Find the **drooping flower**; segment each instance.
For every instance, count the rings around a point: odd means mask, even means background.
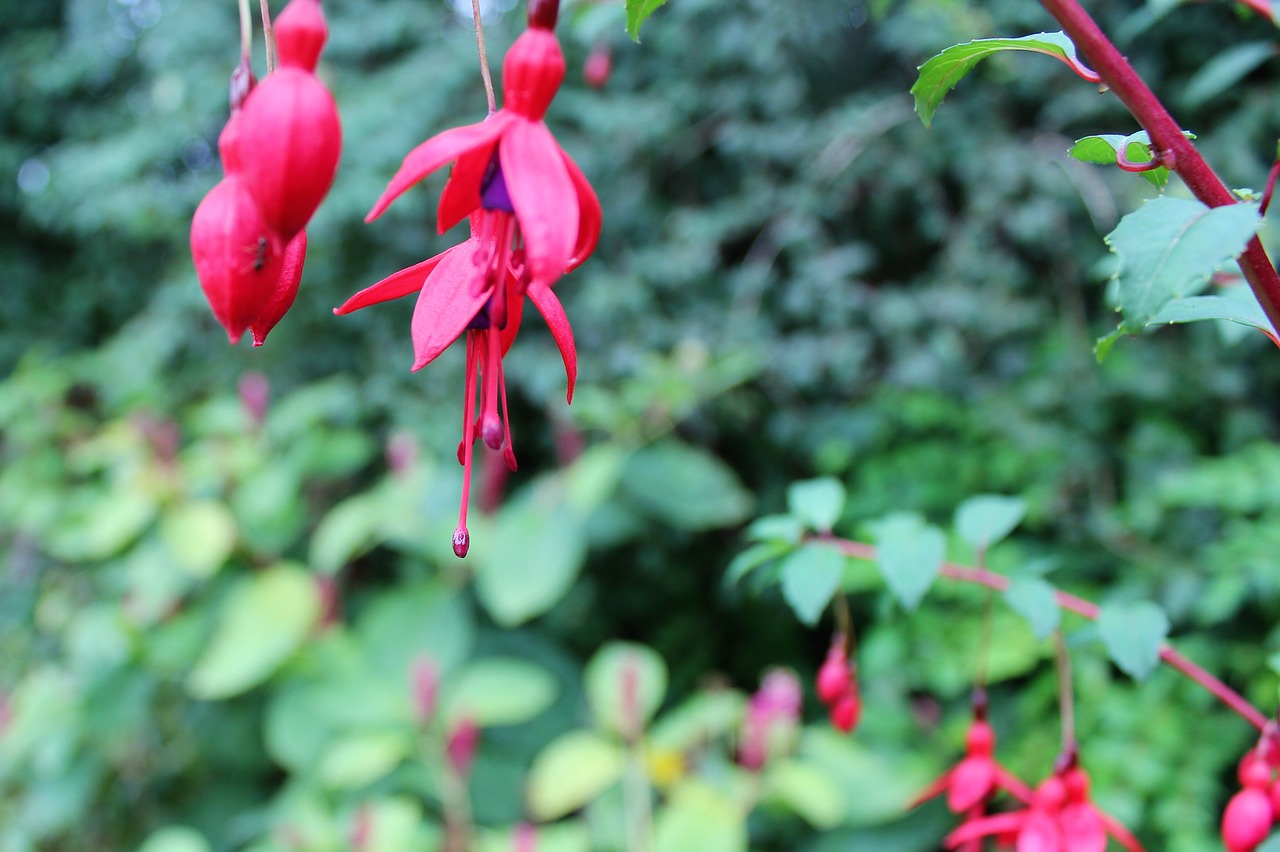
[[[828,653],[815,679],[815,689],[821,701],[828,706],[830,723],[843,733],[850,733],[857,725],[860,719],[862,706],[856,675],[856,662],[851,663],[848,654],[848,641],[844,633],[838,631],[833,637]]]
[[[959,814],[970,814],[976,806],[984,806],[996,792],[1003,790],[1024,803],[1031,804],[1032,790],[994,759],[995,734],[991,726],[985,719],[985,706],[975,702],[975,712],[966,737],[966,756],[936,779],[917,796],[910,807],[914,807],[945,792],[949,810]]]
[[[447,130],[427,140],[410,152],[365,220],[373,221],[408,188],[450,162],[456,162],[439,201],[438,228],[441,234],[480,208],[510,211],[514,225],[510,237],[523,243],[530,289],[550,287],[560,276],[579,265],[595,248],[601,225],[601,208],[593,189],[573,160],[560,147],[542,120],[565,75],[565,61],[554,32],[556,1],[530,4],[529,27],[508,50],[503,67],[504,106],[483,122]]]
[[[1256,749],[1252,749],[1242,759],[1238,768],[1238,774],[1242,789],[1232,797],[1224,813],[1221,827],[1224,844],[1228,852],[1252,852],[1268,837],[1275,815],[1272,797],[1269,791],[1272,783],[1272,770]]]
[[[292,0],[274,23],[280,63],[278,68],[265,78],[245,104],[241,154],[248,183],[265,220],[287,244],[304,228],[332,185],[341,151],[341,125],[334,99],[314,74],[328,31],[319,0]]]

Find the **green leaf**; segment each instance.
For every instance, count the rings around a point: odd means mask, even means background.
[[[1098,629],[1109,654],[1118,667],[1137,680],[1142,680],[1155,668],[1159,659],[1159,652],[1167,637],[1170,626],[1167,616],[1158,606],[1150,602],[1140,601],[1126,604],[1110,604],[1102,607],[1097,620]]]
[[[915,609],[938,575],[945,553],[946,538],[940,530],[927,524],[917,515],[905,513],[888,516],[872,526],[877,545],[876,563],[890,589],[906,609]]]
[[[1195,295],[1207,285],[1211,274],[1240,254],[1262,223],[1255,205],[1236,204],[1211,209],[1198,201],[1161,197],[1148,202],[1122,219],[1105,240],[1118,257],[1117,285],[1118,303],[1127,330],[1139,330],[1151,321],[1169,300]]]
[[[726,570],[725,581],[731,585],[735,584],[752,571],[789,552],[793,546],[787,543],[774,541],[754,545],[735,556]]]
[[[223,603],[215,634],[188,678],[187,688],[195,698],[210,700],[224,699],[243,693],[269,678],[303,643],[321,614],[320,595],[313,578],[298,565],[281,563],[242,581]]]
[[[594,732],[577,729],[552,741],[533,761],[528,780],[528,800],[530,815],[537,821],[555,820],[585,806],[620,779],[625,765],[622,746]]]
[[[597,723],[606,729],[628,737],[639,732],[627,729],[636,725],[643,726],[653,715],[665,696],[667,685],[667,668],[661,656],[647,646],[632,643],[610,642],[603,646],[588,663],[584,672],[584,685],[588,700]],[[624,708],[624,700],[634,701],[634,707]]]
[[[626,26],[628,34],[634,41],[639,42],[639,31],[641,26],[650,15],[666,2],[666,0],[626,0],[625,8],[627,21]]]
[[[982,60],[996,53],[1009,50],[1030,51],[1047,54],[1064,62],[1078,71],[1083,68],[1077,56],[1075,46],[1063,32],[1031,34],[1018,38],[1000,38],[976,40],[948,48],[932,58],[919,68],[919,77],[910,91],[915,98],[915,108],[925,126],[930,125],[935,112],[947,94]]]
[[[586,556],[586,539],[581,517],[561,502],[551,489],[506,505],[498,515],[487,540],[474,546],[472,551],[480,565],[475,589],[482,604],[497,623],[505,627],[516,626],[544,613],[562,599],[578,576]]]
[[[1225,50],[1203,65],[1186,85],[1183,91],[1184,102],[1189,107],[1196,107],[1209,101],[1233,86],[1269,59],[1277,55],[1274,43],[1267,40],[1249,42],[1235,45]]]
[[[748,516],[752,505],[751,495],[743,488],[733,470],[720,459],[706,451],[675,440],[664,440],[639,450],[628,460],[622,484],[623,491],[649,515],[659,521],[679,529],[705,530],[739,523]]]
[[[203,835],[194,829],[184,826],[167,826],[152,833],[137,851],[140,852],[209,852],[211,847]]]
[[[317,774],[322,783],[331,789],[353,789],[365,786],[386,776],[412,751],[412,740],[402,732],[390,731],[365,730],[350,735],[337,741],[324,752],[317,769]]]
[[[798,544],[804,536],[804,525],[800,519],[792,515],[770,515],[759,518],[751,523],[746,530],[746,537],[752,541],[767,542],[777,542],[789,544]]]
[[[669,794],[667,805],[657,816],[655,823],[655,848],[664,852],[746,852],[748,845],[745,814],[727,794],[702,781],[690,779],[681,782]]]
[[[812,826],[819,829],[830,829],[837,825],[844,815],[844,804],[842,792],[828,773],[814,765],[794,760],[768,766],[766,772],[766,789]]]
[[[194,577],[202,579],[212,576],[226,561],[234,548],[236,537],[236,524],[233,516],[226,504],[210,500],[200,500],[181,504],[166,512],[160,521],[160,534],[166,548],[178,566]]]
[[[556,680],[541,666],[514,658],[486,658],[470,664],[449,684],[445,702],[445,716],[447,720],[469,719],[481,727],[520,724],[542,713],[554,702],[557,692]]]
[[[1126,159],[1133,163],[1146,163],[1152,160],[1149,134],[1145,131],[1139,131],[1127,136],[1108,134],[1085,137],[1076,141],[1068,151],[1069,155],[1084,162],[1105,165],[1117,166],[1117,152],[1124,151]],[[1138,174],[1158,189],[1163,189],[1168,182],[1169,170],[1162,166]],[[1194,139],[1194,134],[1184,130],[1183,133],[1187,138]]]
[[[819,544],[807,544],[796,550],[784,559],[781,566],[782,592],[785,599],[802,622],[811,626],[817,622],[839,586],[846,560],[844,556],[832,547]]]
[[[1004,594],[1007,604],[1016,612],[1028,621],[1034,634],[1040,639],[1047,639],[1058,627],[1061,620],[1061,610],[1056,599],[1054,586],[1037,576],[1019,576],[1012,578]]]
[[[337,504],[319,522],[311,539],[309,558],[312,567],[323,573],[334,574],[371,545],[382,526],[386,512],[379,493],[367,493],[354,496]]]
[[[1165,304],[1151,319],[1149,325],[1182,323],[1205,320],[1222,320],[1257,329],[1275,340],[1276,334],[1260,305],[1247,288],[1237,287],[1226,290],[1226,295],[1197,296],[1173,300]]]
[[[835,477],[822,477],[822,478],[792,483],[787,490],[787,501],[789,513],[800,520],[809,528],[822,533],[830,532],[843,511],[846,497],[845,486]]]
[[[997,495],[977,495],[966,500],[957,509],[954,521],[957,533],[977,550],[985,550],[1007,536],[1021,521],[1025,514],[1025,501],[1020,498]]]

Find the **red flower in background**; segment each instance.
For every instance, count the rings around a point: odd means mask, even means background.
[[[1222,819],[1222,836],[1227,852],[1251,852],[1268,837],[1275,816],[1273,798],[1275,791],[1271,790],[1272,778],[1272,769],[1256,750],[1251,750],[1242,759],[1238,768],[1238,775],[1242,788],[1229,802]]]

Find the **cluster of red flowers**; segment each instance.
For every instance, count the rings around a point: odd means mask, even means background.
[[[464,474],[459,521],[452,542],[456,556],[465,556],[471,543],[466,521],[475,440],[502,452],[508,468],[515,469],[502,362],[519,331],[526,295],[544,317],[561,352],[568,378],[567,399],[571,402],[578,364],[571,326],[552,288],[559,278],[582,263],[594,250],[600,233],[602,208],[581,170],[557,143],[542,120],[565,75],[565,60],[553,31],[559,6],[555,0],[530,3],[529,27],[510,48],[503,65],[504,106],[482,122],[441,132],[410,152],[365,220],[372,221],[412,185],[449,163],[455,164],[439,199],[438,228],[441,233],[468,218],[472,234],[462,244],[396,273],[354,295],[334,312],[340,314],[418,292],[411,328],[415,357],[412,370],[423,368],[459,337],[466,336],[466,378],[462,439],[457,452]]]
[[[1241,760],[1238,769],[1238,776],[1242,789],[1233,796],[1225,810],[1222,822],[1222,836],[1227,852],[1252,852],[1268,837],[1275,822],[1280,821],[1280,781],[1275,780],[1273,767],[1267,756],[1276,753],[1267,731],[1259,747],[1251,750]]]
[[[191,247],[197,275],[214,314],[234,345],[247,328],[252,330],[254,345],[261,345],[295,300],[306,253],[305,227],[332,184],[341,150],[341,126],[332,96],[314,74],[328,31],[319,0],[292,0],[279,17],[275,26],[280,66],[256,87],[246,57],[232,76],[231,115],[218,141],[225,176],[200,203],[192,220]]]
[[[833,638],[826,658],[817,675],[815,686],[818,697],[829,709],[829,717],[832,725],[842,732],[850,732],[858,725],[862,707],[856,675],[856,662],[851,664],[848,654],[846,636],[838,632]]]

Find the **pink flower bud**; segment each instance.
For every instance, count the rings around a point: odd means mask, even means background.
[[[1269,797],[1261,790],[1252,787],[1239,791],[1230,801],[1223,816],[1222,827],[1222,836],[1227,852],[1251,852],[1268,837],[1272,822],[1273,812]]]
[[[297,67],[309,72],[314,72],[321,52],[328,36],[328,30],[324,15],[318,0],[291,0],[275,21],[274,25],[280,65]]]
[[[583,80],[592,88],[601,89],[606,85],[611,75],[612,67],[611,51],[607,45],[599,44],[592,48],[583,65]]]
[[[270,397],[270,386],[269,381],[265,375],[257,371],[248,371],[241,376],[238,383],[238,390],[241,406],[246,415],[255,428],[260,428],[265,421],[269,407]]]
[[[816,677],[815,688],[820,700],[827,705],[833,705],[849,692],[852,684],[852,678],[842,640],[837,644],[833,644]]]
[[[542,120],[565,75],[565,61],[558,41],[549,29],[531,28],[520,35],[508,51],[504,60],[503,73],[504,108],[531,120]]]
[[[537,828],[532,824],[527,822],[523,822],[517,825],[514,834],[514,852],[536,852],[537,844]]]
[[[861,702],[856,689],[842,697],[832,706],[829,716],[832,725],[842,732],[849,733],[856,727],[860,719],[861,711]]]
[[[446,748],[446,754],[449,764],[459,776],[465,777],[469,774],[479,739],[480,731],[474,721],[464,716],[456,724],[447,737]]]
[[[440,671],[436,662],[428,658],[417,658],[411,665],[412,688],[415,720],[421,725],[425,725],[433,718],[437,708]]]

